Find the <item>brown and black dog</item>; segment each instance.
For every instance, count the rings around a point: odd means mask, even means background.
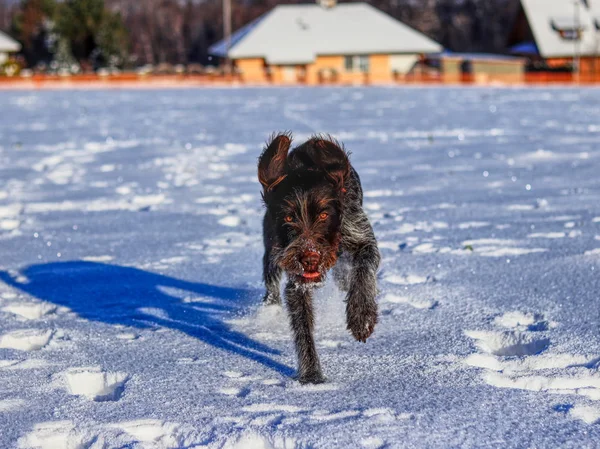
[[[314,324],[312,298],[314,288],[322,285],[328,271],[333,268],[333,276],[340,289],[346,293],[347,327],[358,341],[364,342],[373,332],[378,316],[375,298],[377,293],[376,277],[380,256],[372,228],[362,207],[363,195],[359,176],[350,164],[348,155],[340,144],[330,137],[315,136],[290,152],[291,133],[277,134],[270,140],[259,159],[258,178],[263,187],[263,199],[266,206],[263,228],[265,251],[263,262],[265,287],[267,291],[264,300],[268,304],[281,304],[280,283],[282,273],[286,272],[288,278],[285,294],[298,357],[298,380],[303,383],[319,383],[325,381],[321,368],[313,337]]]

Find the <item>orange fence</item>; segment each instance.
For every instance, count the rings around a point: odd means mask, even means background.
[[[191,87],[220,85],[245,84],[242,76],[238,75],[206,74],[154,75],[141,75],[134,73],[124,73],[115,75],[101,76],[94,74],[87,74],[67,76],[49,75],[36,75],[29,77],[0,77],[0,89],[7,88],[23,89],[66,88],[150,88],[173,87]],[[500,75],[477,77],[467,74],[461,76],[457,79],[450,80],[446,79],[439,73],[418,73],[394,76],[392,83],[397,85],[414,84],[483,85],[489,84],[524,85],[571,84],[600,84],[600,74],[581,74],[577,76],[571,73],[544,72],[527,73],[518,80],[513,77],[504,78]],[[363,84],[375,84],[370,82],[367,75]],[[270,81],[269,85],[277,85]]]

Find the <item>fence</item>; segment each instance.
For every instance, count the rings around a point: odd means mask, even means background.
[[[87,74],[67,76],[49,75],[34,75],[30,77],[0,77],[0,89],[89,88],[125,88],[184,87],[241,85],[246,84],[242,76],[235,74],[190,74],[168,75],[141,75],[134,73],[124,73],[120,74],[101,76],[94,74]],[[476,77],[471,74],[464,74],[460,77],[451,81],[446,80],[440,73],[417,73],[405,75],[396,75],[386,84],[405,85],[552,85],[587,85],[600,84],[600,74],[582,74],[578,76],[571,73],[541,72],[527,73],[518,80],[511,76]],[[368,76],[358,82],[354,81],[350,84],[377,84],[371,82]],[[344,85],[343,81],[334,82],[328,81],[322,84],[330,84]],[[278,85],[278,83],[271,81],[264,85]],[[303,83],[294,83],[300,85]]]

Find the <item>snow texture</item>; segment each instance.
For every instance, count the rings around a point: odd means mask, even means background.
[[[174,448],[245,449],[422,448],[592,448],[600,442],[600,276],[600,90],[583,88],[292,88],[237,89],[5,92],[0,93],[0,412],[0,447],[25,449]],[[366,209],[375,229],[383,257],[379,281],[380,323],[366,345],[355,342],[345,328],[343,295],[329,281],[316,297],[316,341],[328,383],[304,387],[294,380],[295,356],[284,308],[261,305],[262,208],[255,161],[267,136],[278,130],[293,130],[298,142],[317,132],[330,133],[345,143],[363,183]]]

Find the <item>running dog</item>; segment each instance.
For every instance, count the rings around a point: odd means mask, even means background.
[[[343,146],[331,137],[315,136],[290,151],[292,137],[289,132],[273,136],[260,156],[258,166],[258,178],[263,188],[262,194],[266,210],[263,223],[263,234],[265,249],[263,264],[263,276],[266,289],[265,304],[281,304],[280,283],[283,271],[287,274],[285,295],[298,358],[298,380],[302,383],[320,383],[325,381],[313,337],[314,322],[312,301],[314,289],[322,285],[329,270],[333,268],[333,277],[339,288],[346,293],[346,313],[347,327],[356,340],[363,342],[373,333],[378,317],[376,298],[377,292],[377,270],[381,260],[373,230],[362,207],[363,193],[359,177],[350,163],[348,155]]]

